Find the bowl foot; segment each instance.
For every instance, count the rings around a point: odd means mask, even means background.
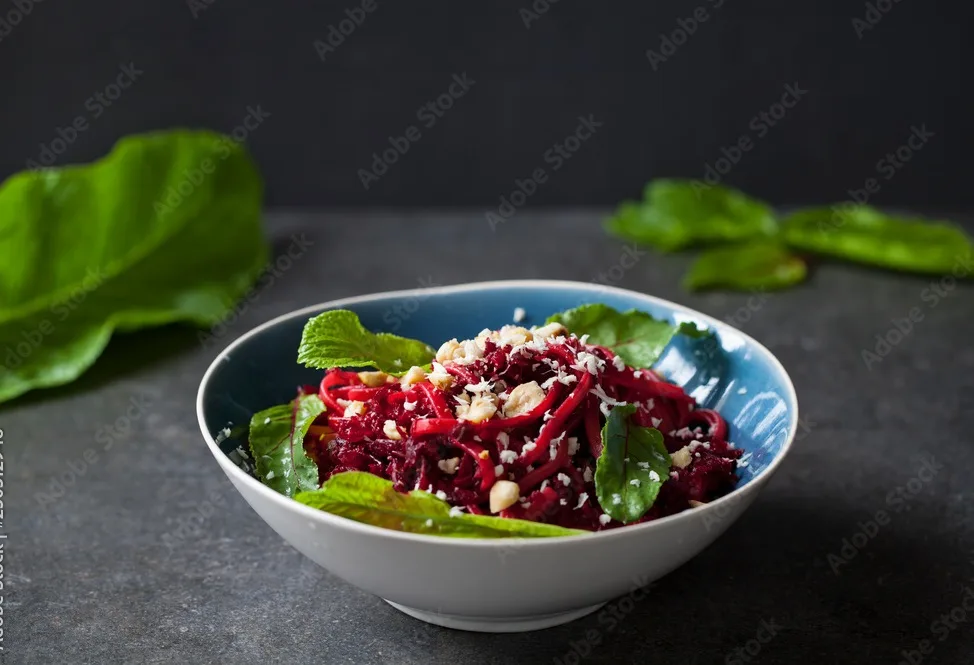
[[[529,616],[499,618],[446,614],[407,607],[391,601],[385,600],[393,607],[414,618],[436,625],[453,629],[477,632],[499,633],[524,632],[554,627],[578,619],[595,611],[605,605],[604,603],[566,612]]]

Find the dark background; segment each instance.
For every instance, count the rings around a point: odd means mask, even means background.
[[[120,135],[156,128],[197,125],[229,132],[257,105],[270,115],[247,139],[268,182],[268,204],[279,206],[494,206],[537,167],[546,167],[544,153],[575,129],[580,115],[591,115],[605,125],[530,198],[529,205],[606,205],[637,194],[646,179],[667,175],[697,177],[745,133],[755,141],[724,180],[778,204],[833,202],[877,175],[877,161],[907,141],[913,126],[925,125],[935,135],[870,200],[884,205],[963,206],[974,202],[968,179],[972,133],[968,89],[974,47],[969,37],[971,10],[968,3],[924,0],[882,0],[878,23],[858,36],[852,22],[871,11],[862,1],[794,0],[787,2],[712,0],[595,3],[559,0],[527,28],[518,10],[530,2],[376,2],[376,9],[322,61],[313,45],[362,1],[330,2],[207,0],[65,2],[16,0],[32,10],[1,39],[0,177],[20,170],[80,114],[90,121],[55,163],[88,161],[106,152]],[[421,139],[367,191],[356,172],[412,124],[422,131]],[[446,91],[453,75],[465,72],[477,83],[429,130],[416,119],[417,108]],[[699,7],[705,7],[710,17],[655,70],[644,52],[660,48],[660,32],[670,34]],[[119,65],[131,62],[145,73],[96,119],[85,101],[115,81]],[[793,83],[809,92],[762,138],[750,123]],[[8,17],[14,0],[0,0],[0,15]]]

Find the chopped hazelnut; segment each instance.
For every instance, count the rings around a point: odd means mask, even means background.
[[[557,322],[554,322],[534,329],[533,332],[535,339],[544,339],[561,336],[565,336],[568,332],[566,327],[562,324]]]
[[[364,402],[360,401],[349,401],[345,408],[343,416],[347,418],[350,417],[364,415],[366,412],[366,406]]]
[[[426,375],[423,369],[417,366],[412,366],[403,376],[400,382],[403,389],[405,389],[412,385],[425,381]]]
[[[443,363],[452,360],[456,351],[460,348],[460,344],[456,338],[454,338],[443,343],[436,352],[435,358],[438,362]]]
[[[482,353],[486,347],[486,342],[489,338],[495,342],[497,342],[497,334],[488,329],[484,329],[473,340]]]
[[[384,385],[389,377],[389,375],[381,371],[364,371],[358,372],[358,376],[364,385],[371,387],[378,387]]]
[[[496,514],[509,507],[515,504],[520,496],[518,483],[506,480],[499,480],[495,482],[490,491],[489,499],[490,509],[492,513]]]
[[[675,466],[681,469],[685,468],[690,465],[692,460],[691,453],[688,446],[683,447],[670,455],[674,466]]]
[[[503,408],[503,415],[506,417],[511,417],[526,413],[538,406],[545,398],[545,392],[535,380],[531,382],[519,385],[512,390],[508,396]]]
[[[442,390],[446,390],[450,388],[454,382],[454,379],[439,362],[434,362],[432,366],[433,370],[427,377],[433,385]]]
[[[501,346],[508,345],[517,346],[532,341],[534,337],[532,332],[524,327],[505,325],[498,332],[498,342]]]
[[[458,457],[455,457],[444,460],[439,460],[437,463],[440,470],[447,474],[452,475],[456,473],[460,461]]]
[[[389,439],[398,441],[402,439],[402,437],[398,427],[394,420],[389,419],[384,421],[383,432]]]
[[[440,363],[454,362],[458,364],[469,364],[475,360],[483,357],[483,344],[475,340],[469,340],[459,341],[455,338],[442,344],[438,350],[435,357],[436,361]]]
[[[460,404],[456,409],[456,414],[459,419],[475,423],[483,422],[489,419],[495,415],[497,411],[497,407],[496,396],[490,393],[473,396],[468,407],[466,404]]]

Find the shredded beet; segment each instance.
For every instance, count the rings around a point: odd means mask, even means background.
[[[594,486],[595,462],[602,449],[601,428],[613,403],[636,403],[635,423],[662,431],[667,451],[678,454],[656,500],[641,522],[684,511],[694,502],[709,502],[731,491],[738,481],[735,471],[741,452],[727,443],[728,425],[718,413],[698,406],[680,387],[665,381],[651,370],[637,370],[621,363],[610,350],[566,335],[507,340],[503,328],[498,334],[485,332],[450,357],[450,348],[437,354],[442,360],[424,380],[404,386],[403,381],[390,377],[382,385],[364,385],[358,373],[333,368],[326,373],[317,391],[327,407],[305,438],[305,449],[318,466],[320,483],[337,473],[352,470],[365,471],[391,480],[398,491],[427,490],[474,514],[490,514],[490,489],[499,480],[517,482],[521,500],[499,511],[502,517],[525,519],[589,530],[622,527],[616,520],[603,524]],[[531,383],[533,401],[522,411],[505,407],[514,388]],[[495,413],[474,415],[477,402],[491,404]]]

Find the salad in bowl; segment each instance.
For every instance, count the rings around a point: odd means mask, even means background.
[[[576,619],[675,570],[713,542],[750,506],[786,456],[798,428],[797,398],[787,373],[767,348],[725,323],[679,305],[623,289],[574,282],[526,281],[481,283],[367,295],[328,302],[286,314],[242,335],[217,356],[201,382],[196,406],[203,438],[218,464],[255,512],[290,545],[334,574],[412,616],[441,626],[491,632],[535,630]]]
[[[737,485],[736,466],[742,452],[729,441],[727,424],[717,411],[701,407],[683,390],[650,368],[673,335],[706,336],[696,326],[675,326],[638,311],[620,312],[604,304],[589,304],[551,316],[542,326],[504,325],[466,340],[448,339],[435,350],[421,341],[367,331],[354,312],[341,309],[323,312],[306,323],[298,353],[299,362],[325,371],[319,384],[301,386],[294,401],[256,413],[250,423],[249,448],[238,451],[263,483],[301,503],[358,521],[403,531],[462,537],[558,536],[617,528],[670,515],[705,504],[730,492]]]

